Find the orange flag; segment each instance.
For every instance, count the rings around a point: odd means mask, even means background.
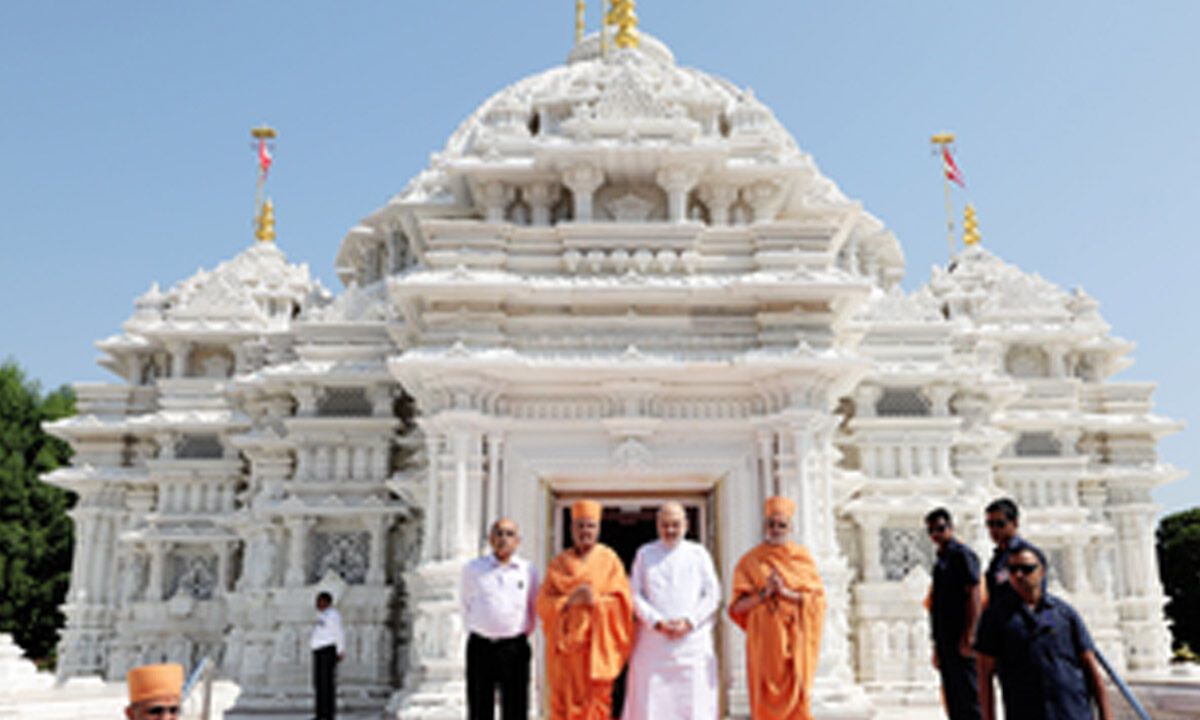
[[[730,605],[730,616],[746,633],[747,674],[753,720],[811,720],[811,689],[817,665],[826,604],[822,583],[808,549],[789,541],[785,545],[760,544],[742,557],[735,569],[733,585],[734,603],[743,596],[756,594],[764,588],[772,569],[777,572],[788,589],[805,593],[802,605],[775,597],[742,615],[735,615]]]
[[[613,682],[625,665],[632,646],[633,630],[631,590],[623,565],[616,553],[603,544],[597,544],[581,559],[572,548],[559,554],[549,565],[537,599],[537,612],[542,621],[546,642],[547,685],[550,691],[550,720],[606,720],[611,717],[611,692]],[[568,596],[582,584],[591,585],[596,604],[566,606]]]

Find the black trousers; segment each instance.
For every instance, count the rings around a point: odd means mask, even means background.
[[[527,637],[523,634],[507,639],[493,640],[471,633],[467,642],[466,661],[468,720],[494,720],[495,693],[498,687],[501,695],[502,720],[527,720],[531,651]]]
[[[956,645],[944,649],[939,644],[938,651],[939,668],[948,717],[952,720],[981,720],[981,708],[978,696],[976,661],[974,657],[966,658],[959,653]]]
[[[336,682],[337,651],[335,645],[330,645],[312,651],[313,683],[315,695],[315,713],[317,720],[333,720],[335,716]]]

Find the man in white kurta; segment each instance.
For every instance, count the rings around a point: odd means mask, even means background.
[[[637,552],[630,577],[635,611],[639,625],[633,651],[629,662],[623,720],[715,720],[717,716],[717,663],[713,643],[714,616],[720,601],[720,589],[711,557],[702,545],[686,539],[687,523],[685,511],[678,503],[667,503],[660,509],[657,520],[659,540],[642,546]]]

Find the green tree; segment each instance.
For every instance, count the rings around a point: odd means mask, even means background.
[[[59,609],[69,584],[74,526],[65,511],[75,502],[74,494],[41,482],[38,477],[68,462],[72,451],[66,443],[43,432],[41,423],[74,414],[74,394],[68,386],[43,395],[38,384],[29,380],[14,361],[0,363],[0,632],[11,633],[29,657],[41,659],[53,653],[64,618]]]
[[[1172,631],[1176,646],[1186,643],[1193,649],[1200,649],[1200,507],[1165,516],[1157,528],[1157,550],[1161,579],[1169,600],[1165,611],[1172,622]]]

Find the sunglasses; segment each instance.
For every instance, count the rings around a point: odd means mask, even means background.
[[[932,525],[928,526],[927,529],[928,534],[933,535],[945,531],[949,526],[943,523],[944,524]]]
[[[180,705],[156,705],[146,709],[144,712],[145,715],[153,717],[160,717],[166,715],[178,715],[180,711]]]
[[[990,519],[986,521],[987,528],[1002,528],[1008,525],[1009,521],[1006,519]]]
[[[783,529],[787,528],[789,524],[786,522],[772,521],[768,521],[766,524],[768,528],[775,529]]]
[[[1036,563],[1014,563],[1007,565],[1007,569],[1010,575],[1018,575],[1016,574],[1029,575],[1036,571],[1041,566]]]

